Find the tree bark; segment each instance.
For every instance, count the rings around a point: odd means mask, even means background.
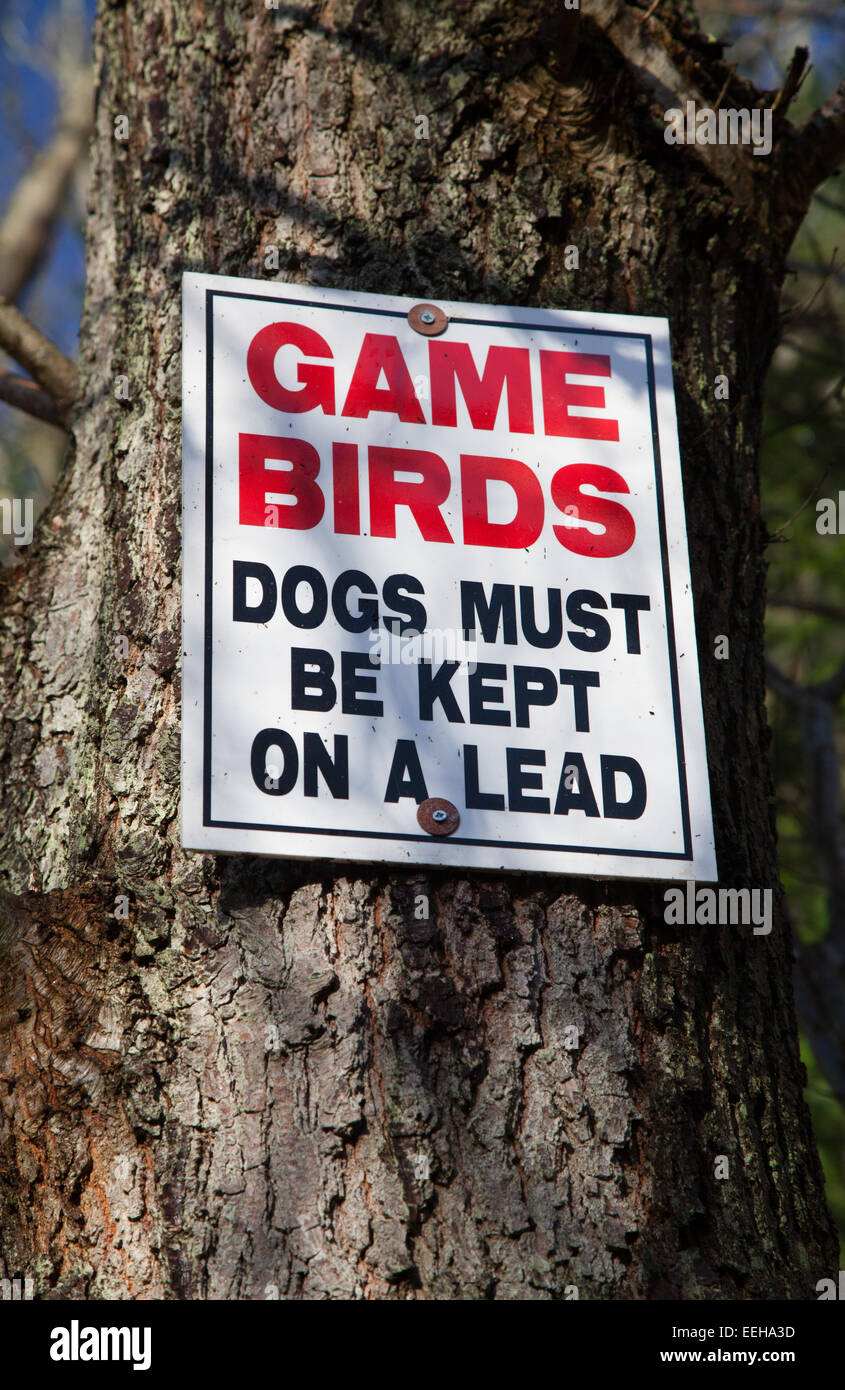
[[[1,1272],[34,1276],[40,1296],[88,1298],[607,1298],[814,1298],[816,1280],[835,1274],[838,1257],[802,1087],[791,985],[791,942],[778,886],[762,652],[765,565],[757,466],[763,377],[778,334],[778,286],[810,190],[790,181],[791,127],[782,122],[769,160],[740,148],[667,146],[661,111],[695,93],[710,106],[766,104],[732,74],[678,0],[645,19],[646,8],[599,2],[582,15],[535,0],[283,3],[100,2],[96,28],[97,107],[75,452],[27,559],[3,579],[0,753],[5,774],[0,945]],[[282,280],[417,296],[664,315],[670,318],[718,857],[723,885],[776,889],[774,929],[666,925],[661,884],[404,871],[187,853],[179,847],[180,277],[183,269],[259,276],[274,245]],[[715,375],[729,377],[730,401],[714,400]],[[713,660],[714,639],[729,636],[730,660]],[[430,897],[429,920],[414,916],[418,893]],[[115,397],[116,376],[128,377],[130,399]]]

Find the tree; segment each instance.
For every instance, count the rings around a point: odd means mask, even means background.
[[[807,1298],[836,1268],[836,1250],[802,1087],[790,977],[791,943],[777,878],[762,657],[766,533],[759,516],[757,462],[763,377],[776,341],[784,260],[814,188],[845,155],[845,93],[798,131],[786,117],[804,63],[797,57],[780,93],[758,93],[732,71],[682,0],[647,6],[596,0],[586,13],[538,3],[267,5],[242,0],[201,10],[101,2],[96,25],[97,106],[74,452],[30,552],[3,580],[0,754],[4,768],[0,1164],[4,1271],[35,1275],[42,1294],[77,1297]],[[723,886],[775,888],[773,932],[665,923],[662,884],[377,869],[193,854],[179,848],[180,273],[207,270],[411,295],[666,315],[671,326],[717,848]],[[691,100],[701,106],[774,107],[774,150],[761,159],[740,145],[668,145],[662,112]],[[32,356],[24,364],[49,393],[50,379]],[[729,660],[713,659],[718,637],[729,637]]]

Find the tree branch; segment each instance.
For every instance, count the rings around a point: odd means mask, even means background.
[[[832,917],[827,936],[810,946],[798,945],[794,973],[796,1004],[800,1020],[821,1069],[840,1102],[845,1105],[845,1025],[843,1021],[841,1002],[845,991],[845,957],[840,909],[831,903],[831,910],[839,913],[840,920]]]
[[[87,69],[80,72],[70,85],[60,113],[58,128],[46,148],[38,155],[13,192],[0,225],[0,297],[15,300],[32,277],[43,255],[47,242],[59,216],[72,175],[84,153],[92,130],[93,93],[91,72]]]
[[[840,622],[845,623],[845,608],[821,602],[773,596],[767,599],[768,607],[785,608],[812,614]]]
[[[796,47],[788,67],[783,86],[780,90],[773,104],[773,114],[784,117],[789,106],[799,91],[809,70],[805,71],[810,51],[805,47]]]
[[[798,516],[802,513],[812,500],[821,487],[830,471],[832,464],[829,464],[814,488],[796,512],[780,527],[776,531],[769,533],[766,544],[769,544],[780,536],[784,530],[796,520]]]
[[[845,662],[840,666],[834,674],[825,681],[809,687],[801,686],[788,677],[767,658],[765,665],[767,685],[783,698],[805,710],[814,706],[819,702],[835,706],[845,691]]]
[[[589,18],[602,29],[608,39],[629,64],[631,75],[663,110],[684,109],[689,100],[699,108],[711,106],[694,83],[696,77],[706,80],[713,75],[695,66],[678,52],[678,45],[666,46],[664,33],[658,41],[659,12],[649,24],[637,21],[623,0],[590,0]],[[758,160],[747,160],[736,146],[715,144],[693,145],[689,152],[729,189],[738,205],[751,211],[758,205],[752,171]],[[726,65],[722,65],[727,76],[719,102],[728,87],[746,88],[748,105],[756,104],[757,92]]]
[[[766,659],[765,666],[766,682],[770,689],[791,703],[802,704],[806,695],[806,691],[782,672],[770,660]]]
[[[57,348],[13,305],[0,297],[0,348],[28,371],[35,381],[53,400],[62,423],[67,424],[76,393],[77,377],[75,365]]]
[[[835,705],[845,692],[845,661],[833,675],[813,689],[813,693]]]
[[[790,159],[794,178],[804,190],[805,196],[809,196],[815,188],[833,174],[845,160],[845,81],[807,122],[799,131],[790,151]]]
[[[52,397],[27,378],[0,370],[0,400],[36,418],[61,429],[65,427]]]

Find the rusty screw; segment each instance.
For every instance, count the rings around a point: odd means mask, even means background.
[[[436,305],[428,303],[421,303],[412,307],[407,316],[409,325],[417,332],[425,336],[439,336],[445,331],[449,324],[449,320],[445,312]]]
[[[419,805],[417,813],[418,824],[429,834],[437,836],[444,836],[452,834],[458,827],[460,823],[460,817],[456,807],[449,801],[443,798],[428,798]]]

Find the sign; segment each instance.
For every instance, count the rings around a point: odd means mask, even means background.
[[[220,277],[184,276],[184,503],[183,842],[189,849],[607,876],[714,880],[716,875],[667,321],[660,319],[410,299]]]

